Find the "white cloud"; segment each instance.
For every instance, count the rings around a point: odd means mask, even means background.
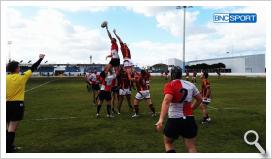
[[[31,19],[24,19],[19,12],[14,9],[10,8],[8,11],[8,39],[13,41],[12,47],[12,57],[17,60],[22,60],[27,61],[30,59],[36,59],[38,55],[41,51],[46,53],[47,60],[51,63],[89,63],[89,56],[93,54],[93,58],[100,59],[96,62],[104,63],[104,58],[99,58],[108,54],[110,48],[109,44],[111,44],[105,34],[101,34],[102,30],[87,28],[82,26],[74,25],[69,21],[65,17],[62,13],[54,9],[43,9],[39,10],[37,14]],[[17,27],[19,26],[25,26],[23,27]]]
[[[169,11],[171,10],[175,10],[175,7],[174,6],[172,7],[158,6],[154,7],[156,6],[130,6],[126,7],[127,9],[132,11],[136,13],[142,14],[146,16],[155,16],[163,12]]]
[[[74,12],[80,12],[84,11],[89,12],[102,12],[107,10],[108,8],[109,10],[109,7],[103,6],[83,6],[85,7],[79,6],[59,6],[57,7],[53,7],[53,8],[65,11]]]
[[[258,17],[257,23],[253,23],[243,24],[241,23],[237,24],[209,23],[204,27],[215,31],[213,32],[196,34],[192,34],[188,33],[189,35],[187,38],[186,50],[188,54],[188,58],[192,60],[199,59],[211,58],[227,56],[225,52],[230,52],[230,56],[235,56],[247,54],[265,53],[266,35],[266,28],[265,21],[266,17],[265,10],[260,7],[245,7],[241,8],[236,8],[234,11],[232,7],[228,12],[245,13],[256,13]],[[227,8],[223,8],[224,10]]]

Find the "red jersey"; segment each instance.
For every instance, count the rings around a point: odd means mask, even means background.
[[[105,91],[110,92],[112,87],[113,87],[115,83],[114,79],[115,81],[115,75],[111,75],[109,76],[105,77],[107,78],[100,77],[101,85],[101,86],[100,90],[104,90]]]
[[[123,89],[129,89],[131,86],[131,84],[127,74],[125,73],[121,73],[118,77],[118,86]]]
[[[203,98],[207,97],[205,98],[210,98],[210,95],[207,96],[207,91],[209,87],[210,89],[210,83],[207,79],[203,79],[202,81],[201,88],[201,94]]]
[[[121,49],[122,54],[124,59],[127,58],[127,59],[131,59],[130,49],[127,47],[128,46],[123,43],[120,43]]]
[[[137,90],[137,91],[141,91],[148,90],[147,78],[143,76],[139,73],[136,73],[135,75],[135,79]]]
[[[169,118],[180,118],[186,116],[193,116],[193,111],[191,106],[192,104],[193,97],[194,97],[199,94],[199,92],[195,85],[187,81],[176,79],[178,80],[174,80],[166,84],[164,88],[164,94],[171,94],[173,97],[169,107],[168,114]]]
[[[118,59],[119,58],[118,51],[118,47],[117,43],[113,40],[111,42],[111,55],[113,59]]]

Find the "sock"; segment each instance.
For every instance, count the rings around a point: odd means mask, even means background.
[[[111,113],[111,105],[107,105],[107,114],[110,115]]]
[[[166,153],[175,153],[177,152],[173,149],[171,150],[166,151]]]
[[[116,112],[114,108],[112,108],[112,112],[116,113]]]
[[[153,114],[155,113],[155,107],[154,109],[153,104],[150,104],[149,107]]]
[[[101,105],[98,105],[97,108],[97,114],[99,114],[101,109]]]
[[[15,137],[15,132],[7,132],[6,139],[6,149],[7,153],[13,152],[12,151],[12,147]]]
[[[139,106],[138,105],[134,105],[135,113],[138,114],[139,112]]]

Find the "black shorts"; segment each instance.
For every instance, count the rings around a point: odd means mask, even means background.
[[[164,130],[164,135],[170,138],[174,139],[178,139],[179,136],[181,136],[184,138],[188,138],[188,139],[196,137],[197,133],[197,126],[196,124],[193,116],[187,116],[186,119],[180,118],[169,118],[166,123]]]
[[[120,66],[120,59],[114,59],[112,58],[109,64],[110,64],[114,67],[116,67]]]
[[[104,100],[109,101],[111,100],[111,92],[106,91],[102,90],[101,90],[98,95],[99,100],[102,101]]]
[[[98,91],[99,89],[100,91],[100,88],[99,84],[92,84],[92,90]]]
[[[24,115],[24,102],[22,101],[7,101],[6,104],[6,122],[15,121],[21,121],[23,119]]]
[[[111,92],[114,93],[119,93],[119,87],[117,86],[115,86],[111,88]]]

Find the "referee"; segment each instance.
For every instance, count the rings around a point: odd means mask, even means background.
[[[6,77],[6,121],[7,125],[6,138],[6,153],[10,153],[15,151],[15,146],[13,145],[15,137],[16,128],[18,127],[19,121],[23,120],[24,112],[24,97],[25,87],[26,83],[31,76],[34,71],[39,66],[45,55],[44,54],[40,54],[39,56],[39,60],[31,66],[31,68],[22,74],[19,74],[20,71],[19,62],[15,61],[10,62],[7,66],[7,70],[9,73]]]

